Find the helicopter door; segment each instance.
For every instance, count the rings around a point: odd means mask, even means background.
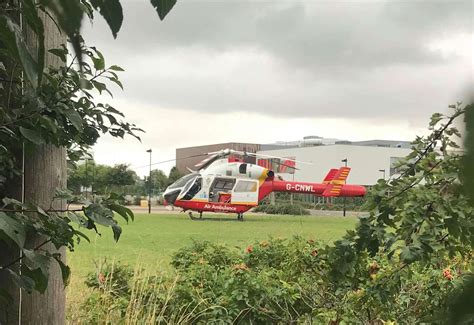
[[[233,204],[258,205],[258,180],[249,180],[238,180],[232,194],[231,203]]]

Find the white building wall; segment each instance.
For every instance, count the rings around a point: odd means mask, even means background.
[[[299,170],[295,170],[294,181],[321,182],[331,168],[338,168],[344,166],[343,159],[348,158],[348,167],[352,167],[347,182],[349,184],[374,185],[384,174],[378,170],[385,169],[386,178],[390,177],[391,157],[406,157],[412,150],[404,148],[378,147],[347,145],[328,145],[326,146],[307,147],[260,151],[256,153],[274,156],[285,157],[293,157],[297,160],[312,163],[310,164],[305,164],[297,162],[296,166]],[[289,181],[293,179],[293,175],[287,174],[281,174],[283,178]]]

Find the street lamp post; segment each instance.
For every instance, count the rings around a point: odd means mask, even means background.
[[[149,215],[151,212],[151,173],[152,155],[152,149],[147,149],[149,150],[145,151],[149,153],[149,170],[148,187],[148,209]]]
[[[383,178],[385,181],[386,171],[385,169],[381,169],[378,171],[383,173]]]
[[[346,214],[346,198],[344,195],[343,200],[343,215],[345,218]],[[346,158],[340,161],[343,162],[344,162],[346,168],[347,166],[348,159]]]

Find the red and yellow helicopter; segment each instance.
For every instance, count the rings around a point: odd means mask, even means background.
[[[246,153],[230,149],[226,149],[218,152],[208,153],[209,157],[196,165],[197,171],[193,171],[179,179],[165,190],[164,197],[167,202],[186,211],[192,216],[192,211],[198,212],[202,218],[202,212],[237,213],[237,220],[243,220],[243,213],[254,207],[272,192],[307,193],[325,197],[360,197],[366,194],[365,186],[345,184],[351,168],[347,167],[342,167],[338,169],[331,169],[321,183],[315,183],[288,181],[276,176],[273,170],[258,165],[247,163],[243,161],[233,161],[227,158],[232,155],[253,156],[263,156],[252,153]],[[286,166],[292,168],[297,169],[293,166]]]

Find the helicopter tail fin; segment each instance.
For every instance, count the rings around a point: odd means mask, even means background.
[[[337,172],[333,172],[332,179],[331,179],[324,183],[328,184],[325,190],[321,195],[326,197],[333,196],[339,196],[341,192],[342,188],[346,181],[351,169],[348,167],[341,167],[341,168],[337,170],[333,169],[329,172],[325,179],[329,177],[333,170]]]

